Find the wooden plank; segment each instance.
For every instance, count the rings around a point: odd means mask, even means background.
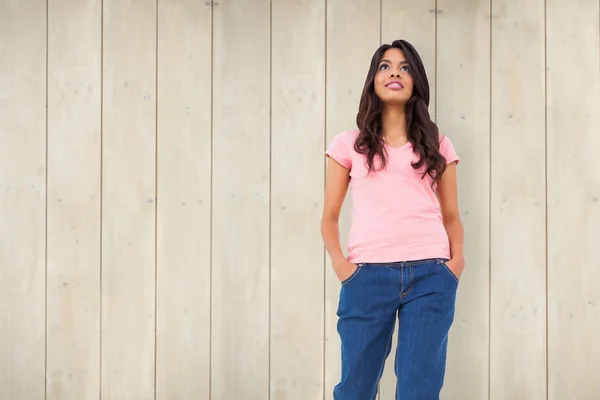
[[[465,234],[465,252],[466,268],[462,276],[457,296],[454,324],[450,331],[445,382],[441,397],[447,399],[484,399],[488,398],[489,370],[489,268],[490,246],[489,239],[490,217],[490,24],[490,0],[474,0],[464,1],[438,0],[437,33],[437,56],[438,60],[437,83],[437,120],[440,131],[450,137],[461,160],[458,171],[459,207]]]
[[[45,391],[45,267],[46,139],[46,0],[25,2],[9,1],[0,2],[0,98],[0,232],[0,327],[0,342],[2,346],[0,353],[0,399],[43,399]]]
[[[270,133],[270,0],[241,0],[234,2],[219,2],[214,5],[213,78],[213,172],[212,291],[211,394],[213,399],[266,399],[269,395],[269,287]]]
[[[160,0],[158,14],[158,100],[157,255],[157,399],[208,399],[210,380],[210,262],[211,174],[211,5],[203,2]]]
[[[155,127],[156,89],[156,5],[154,0],[127,2],[116,0],[103,0],[103,23],[103,147],[102,254],[102,302],[101,387],[103,399],[149,399],[154,397],[155,321],[155,154],[156,131]]]
[[[339,132],[350,129],[356,129],[356,117],[361,94],[372,56],[380,44],[380,8],[370,0],[327,0],[326,105],[326,142],[330,143],[334,136]],[[325,399],[331,399],[334,386],[339,382],[341,375],[341,353],[340,340],[337,330],[337,311],[339,299],[340,284],[327,255],[325,272]],[[352,205],[349,192],[340,216],[340,236],[342,249],[346,248],[349,225],[349,209]]]
[[[97,398],[100,388],[100,268],[101,129],[101,1],[75,2],[71,0],[49,2],[48,19],[48,127],[47,284],[47,399]]]
[[[541,399],[546,397],[546,311],[545,175],[544,0],[522,2],[495,0],[492,4],[492,47],[491,72],[492,76],[491,149],[491,280],[490,399]]]
[[[271,399],[317,399],[323,397],[324,275],[323,245],[319,234],[315,235],[315,227],[320,224],[324,183],[323,168],[325,93],[325,0],[277,0],[272,2],[272,128],[271,157],[272,162],[271,211]]]
[[[548,398],[553,400],[570,399],[595,399],[599,396],[597,375],[600,368],[600,346],[597,333],[600,329],[600,302],[597,295],[600,282],[600,163],[599,155],[600,143],[600,71],[599,2],[587,0],[569,4],[554,0],[547,0],[547,118],[548,246]]]
[[[436,0],[429,0],[416,2],[408,0],[382,0],[381,24],[382,42],[389,44],[398,39],[404,39],[411,43],[419,53],[424,63],[430,87],[430,100],[429,111],[432,119],[435,120],[436,78],[435,70],[436,52]],[[396,386],[397,380],[394,369],[395,357],[398,344],[398,321],[396,321],[390,354],[386,361],[385,367],[380,386],[380,399],[395,399]]]

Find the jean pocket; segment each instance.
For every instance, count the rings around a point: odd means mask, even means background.
[[[455,283],[459,283],[459,280],[455,273],[448,267],[445,261],[441,263],[445,269],[450,276],[457,282]]]
[[[355,278],[358,274],[362,268],[362,267],[359,263],[358,265],[357,263],[356,268],[350,276],[341,282],[341,285],[345,285]]]

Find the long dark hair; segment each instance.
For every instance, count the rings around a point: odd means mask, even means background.
[[[420,156],[420,161],[411,164],[416,169],[426,166],[422,179],[428,174],[433,180],[434,185],[440,179],[446,167],[446,161],[439,151],[439,131],[435,123],[431,120],[428,110],[430,98],[429,85],[424,66],[418,53],[411,44],[403,40],[396,40],[389,44],[385,44],[378,48],[373,55],[362,93],[356,121],[360,132],[354,144],[355,151],[361,154],[366,154],[369,172],[375,169],[374,164],[375,157],[379,157],[381,162],[381,169],[385,168],[386,162],[386,155],[383,138],[381,117],[382,109],[382,102],[374,91],[374,80],[380,62],[385,52],[391,48],[401,49],[409,65],[409,72],[414,80],[413,94],[405,106],[408,139],[413,146],[414,152]]]

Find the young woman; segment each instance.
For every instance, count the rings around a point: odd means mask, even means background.
[[[375,399],[385,360],[389,356],[396,315],[399,319],[398,343],[395,358],[395,371],[397,378],[396,398],[404,400],[437,400],[444,381],[448,333],[453,321],[456,291],[463,268],[463,230],[457,203],[456,165],[459,161],[450,139],[439,132],[429,115],[429,84],[420,56],[409,42],[398,40],[378,48],[373,56],[360,101],[357,123],[359,129],[338,133],[327,150],[328,163],[321,233],[335,272],[341,284],[338,312],[338,330],[342,344],[342,376],[333,393],[336,400],[368,400]],[[352,197],[351,227],[348,239],[348,257],[344,256],[340,246],[338,217],[349,186]]]

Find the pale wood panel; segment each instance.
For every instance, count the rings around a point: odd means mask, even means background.
[[[271,399],[317,399],[323,397],[324,273],[324,249],[318,230],[321,216],[324,181],[323,168],[325,93],[325,0],[277,0],[272,2],[272,130],[271,153],[272,164],[271,195],[271,382]]]
[[[334,136],[343,130],[356,129],[356,117],[361,94],[372,56],[380,44],[380,9],[377,4],[367,0],[327,0],[327,39],[326,114],[326,140],[329,144]],[[331,400],[334,386],[339,382],[341,374],[341,353],[340,340],[337,330],[337,310],[339,299],[340,283],[333,270],[327,255],[325,269],[325,398]],[[345,255],[349,226],[349,209],[352,205],[349,192],[340,216],[340,239]]]
[[[47,290],[47,399],[97,399],[100,388],[100,259],[101,139],[101,0],[83,2],[68,0],[50,1],[48,13],[48,127]]]
[[[213,399],[236,399],[261,400],[269,397],[269,268],[270,152],[270,0],[241,0],[234,2],[220,2],[214,6],[213,89],[213,168],[212,297],[211,390]]]
[[[208,399],[210,380],[210,287],[211,137],[211,24],[212,7],[210,3],[181,0],[160,0],[158,12],[158,64],[157,211],[157,399]]]
[[[599,4],[597,0],[572,3],[547,0],[547,78],[548,216],[548,398],[553,400],[572,399],[597,399],[600,395],[597,376],[600,369],[600,344],[597,339],[600,328],[600,302],[597,297],[600,284],[600,173],[600,79]]]
[[[435,122],[436,115],[436,0],[381,0],[382,7],[381,20],[381,33],[382,43],[391,44],[394,40],[402,39],[411,43],[419,53],[425,67],[430,87],[430,99],[429,110],[431,117]]]
[[[435,72],[436,46],[435,40],[436,36],[436,0],[421,1],[403,0],[382,0],[381,25],[381,34],[383,43],[391,44],[394,40],[403,39],[411,43],[420,55],[425,66],[430,88],[430,98],[429,111],[432,119],[435,120],[436,78]],[[390,354],[387,359],[380,387],[380,399],[395,399],[396,385],[397,380],[394,369],[396,352],[398,344],[398,322],[396,319]]]
[[[46,117],[46,1],[0,1],[0,151],[0,249],[0,388],[0,399],[43,399],[45,391],[45,279]]]
[[[489,335],[489,265],[490,247],[489,238],[490,216],[490,55],[490,0],[470,0],[466,1],[438,0],[437,33],[437,54],[438,60],[437,83],[437,118],[440,131],[451,139],[461,160],[458,167],[459,207],[465,233],[465,252],[466,266],[458,289],[454,323],[450,331],[445,382],[441,397],[445,399],[488,399]]]
[[[102,297],[101,388],[103,399],[149,399],[154,397],[155,319],[155,154],[156,131],[155,127],[156,35],[156,3],[150,0],[127,2],[116,0],[104,0],[103,31],[103,155],[102,248]]]
[[[491,72],[492,76],[491,187],[491,284],[490,391],[491,399],[543,399],[546,395],[546,310],[545,180],[544,0],[518,2],[506,0],[493,0],[492,5],[492,49]]]

